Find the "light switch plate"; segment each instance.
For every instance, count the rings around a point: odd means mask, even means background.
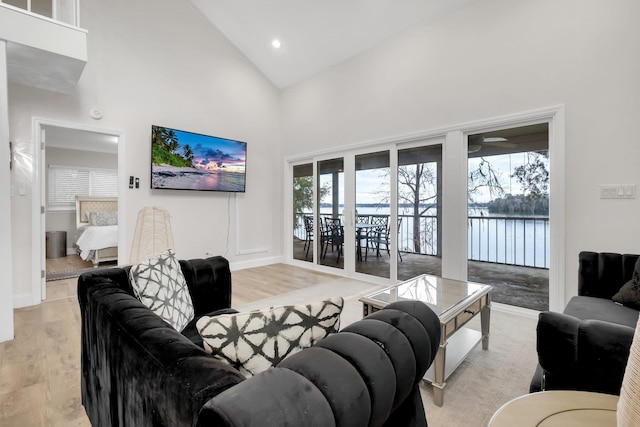
[[[636,195],[636,184],[619,184],[617,185],[600,185],[600,199],[635,199]]]

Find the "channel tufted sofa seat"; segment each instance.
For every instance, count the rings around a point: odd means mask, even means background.
[[[82,402],[93,426],[143,427],[148,426],[265,426],[316,426],[320,427],[341,426],[427,426],[418,384],[435,357],[440,333],[439,318],[424,304],[417,301],[398,302],[355,323],[284,360],[277,366],[247,379],[234,368],[205,352],[194,324],[198,317],[231,308],[231,275],[227,260],[222,257],[179,261],[194,305],[195,318],[181,334],[163,321],[133,296],[128,277],[129,267],[105,269],[83,274],[78,281],[78,295],[82,319],[81,344],[81,384]]]
[[[570,300],[562,313],[552,312],[540,312],[537,328],[537,348],[539,364],[530,384],[530,392],[559,389],[588,391],[619,395],[633,337],[639,314],[637,309],[616,303],[612,299],[632,277],[639,255],[628,254],[588,252],[579,253],[578,284],[578,295]]]

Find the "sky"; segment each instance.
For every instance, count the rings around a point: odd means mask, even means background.
[[[175,132],[181,147],[176,151],[182,155],[182,150],[185,145],[189,145],[194,155],[194,164],[198,169],[213,170],[222,170],[238,172],[244,172],[246,160],[246,143],[217,137],[209,136],[176,130]]]
[[[485,157],[485,160],[489,161],[494,169],[498,172],[498,176],[501,182],[503,188],[506,194],[521,194],[525,191],[515,178],[510,178],[515,168],[526,162],[526,153],[517,153],[515,154],[509,154]],[[493,198],[486,189],[475,195],[476,202],[488,202]],[[480,157],[469,159],[469,170],[477,166],[481,159]]]

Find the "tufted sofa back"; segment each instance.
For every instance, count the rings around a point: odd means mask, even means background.
[[[579,296],[587,296],[610,299],[625,283],[631,279],[634,270],[635,264],[640,255],[602,252],[594,252],[582,251],[579,255],[578,292]]]
[[[440,323],[437,315],[421,301],[403,301],[394,303],[324,339],[311,348],[306,349],[286,359],[276,367],[255,376],[229,389],[210,400],[201,410],[198,426],[244,426],[306,426],[329,427],[426,426],[426,419],[418,385],[435,357],[440,338]]]

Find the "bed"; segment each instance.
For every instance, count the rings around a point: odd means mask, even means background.
[[[116,197],[94,197],[76,196],[76,244],[79,254],[83,260],[92,262],[95,268],[102,262],[117,261],[118,257],[118,229],[117,220],[118,202]]]

